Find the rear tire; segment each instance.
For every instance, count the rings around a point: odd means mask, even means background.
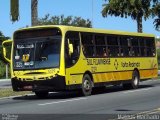
[[[87,74],[86,73],[83,77],[82,84],[82,93],[84,96],[88,96],[91,95],[92,91],[92,82],[91,77]]]
[[[48,97],[48,92],[46,91],[36,91],[35,93],[38,98],[44,98]]]
[[[132,89],[137,89],[139,85],[140,78],[138,72],[136,71],[134,71],[132,75],[132,79],[131,84]]]
[[[132,79],[130,83],[124,83],[123,86],[124,89],[137,89],[139,85],[140,77],[138,73],[138,71],[134,70],[136,71],[133,71],[132,75]]]

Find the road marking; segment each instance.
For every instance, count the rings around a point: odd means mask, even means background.
[[[137,115],[144,114],[151,114],[155,113],[160,112],[160,108],[157,108],[149,111],[145,111],[143,112],[137,113]]]
[[[153,88],[145,88],[147,89],[143,89],[131,90],[123,92],[124,93],[126,93],[124,94],[136,92],[143,91],[147,91]]]
[[[155,114],[160,113],[160,111],[156,110],[158,111],[151,112],[148,114]]]
[[[38,104],[40,106],[48,105],[55,104],[63,103],[68,102],[75,101],[84,100],[88,98],[77,98],[79,99],[74,99],[61,101],[53,102],[48,103]]]

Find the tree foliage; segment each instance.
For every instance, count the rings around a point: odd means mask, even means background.
[[[2,79],[5,75],[6,70],[5,69],[5,64],[7,63],[3,57],[3,54],[2,43],[4,40],[9,39],[9,37],[5,37],[1,31],[0,32],[0,79],[2,76]],[[10,47],[9,49],[6,50],[9,51],[10,51]]]
[[[155,18],[154,23],[154,27],[155,25],[156,30],[160,30],[160,0],[104,0],[108,2],[107,3],[103,5],[102,15],[103,17],[107,17],[108,15],[112,16],[125,18],[130,17],[134,20],[138,21],[137,22],[137,24],[138,32],[142,32],[142,21],[143,19],[146,20],[150,17]]]
[[[159,32],[160,28],[160,0],[153,0],[152,16],[155,17],[156,17],[154,21],[154,25],[157,31],[158,30]]]
[[[138,27],[137,31],[139,32],[142,32],[142,19],[144,18],[146,20],[148,19],[151,13],[151,8],[150,10],[151,3],[150,5],[151,0],[105,0],[108,1],[107,3],[103,5],[102,15],[103,17],[107,17],[108,15],[112,16],[125,18],[130,17],[134,20],[138,21],[137,22],[137,29]]]
[[[92,26],[91,21],[88,19],[86,20],[80,17],[76,17],[70,16],[64,17],[64,15],[58,16],[51,16],[51,18],[49,14],[48,14],[46,15],[45,16],[45,17],[38,20],[38,25],[65,25],[72,26],[83,27],[87,27],[91,28]]]

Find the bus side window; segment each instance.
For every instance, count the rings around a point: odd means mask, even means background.
[[[146,49],[147,53],[147,56],[155,56],[155,46],[154,39],[152,38],[147,38],[146,41],[146,47],[147,51]]]
[[[109,35],[108,37],[107,35],[107,41],[108,45],[107,43],[109,49],[109,53],[108,51],[110,57],[117,57],[119,54],[119,50],[118,41],[118,37],[117,36],[113,36]]]
[[[137,37],[133,37],[133,39],[131,41],[132,46],[133,56],[140,56],[140,50],[139,43],[139,39]]]
[[[139,36],[139,40],[140,52],[141,53],[140,56],[142,57],[146,56],[146,50],[145,43],[145,39],[144,38],[140,38]]]
[[[79,57],[80,53],[80,46],[79,33],[77,32],[72,32],[70,31],[66,33],[65,44],[65,63],[66,67],[69,67],[75,64]],[[73,48],[73,50],[69,50],[71,49]]]
[[[82,43],[82,50],[84,51],[82,51],[85,57],[95,57],[96,53],[95,55],[95,48],[94,44],[95,42],[93,38],[93,34],[89,33],[81,33]]]
[[[106,50],[105,39],[105,35],[101,34],[95,34],[95,38],[94,36],[95,42],[95,44],[96,48],[95,46],[96,50],[95,48],[96,52],[96,57],[106,57],[107,55]]]

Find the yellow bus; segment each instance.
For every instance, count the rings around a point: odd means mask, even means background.
[[[56,91],[77,90],[81,90],[84,96],[91,95],[93,88],[102,87],[112,84],[113,85],[122,84],[126,88],[137,88],[140,81],[158,77],[157,76],[157,66],[158,68],[157,59],[154,35],[150,34],[105,30],[89,28],[75,27],[69,26],[49,25],[51,26],[41,26],[25,28],[15,31],[13,37],[13,41],[5,41],[3,44],[4,53],[4,57],[6,57],[5,43],[12,42],[12,46],[11,59],[6,58],[11,64],[11,78],[12,86],[14,91],[33,91],[39,97],[43,97],[47,96],[49,92]]]

